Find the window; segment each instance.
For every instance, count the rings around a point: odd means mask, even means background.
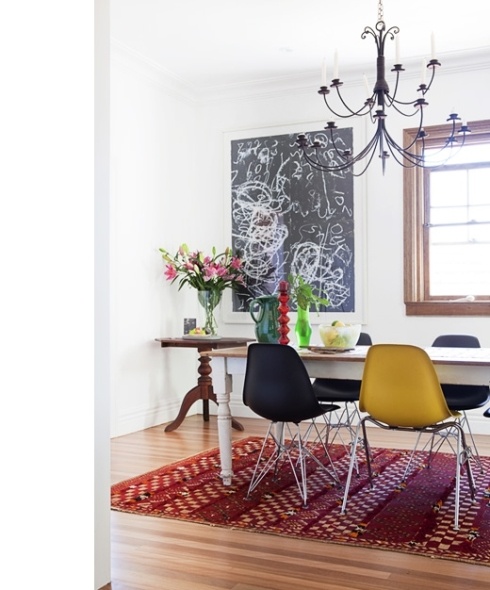
[[[470,122],[471,134],[467,136],[465,146],[452,158],[442,166],[404,169],[404,234],[405,264],[404,273],[406,314],[414,315],[490,315],[490,121]],[[426,152],[428,160],[443,146],[449,130],[448,126],[427,127]],[[406,146],[414,141],[416,129],[405,130],[404,139]]]

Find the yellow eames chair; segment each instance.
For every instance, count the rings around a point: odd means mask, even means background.
[[[361,429],[371,487],[373,487],[371,462],[371,456],[366,429],[367,422],[388,430],[412,431],[419,434],[424,432],[431,434],[447,429],[455,429],[457,436],[454,529],[458,529],[459,521],[460,474],[462,466],[465,465],[472,498],[475,496],[475,487],[470,463],[471,451],[467,445],[464,432],[458,420],[460,413],[451,411],[448,407],[435,370],[431,360],[423,349],[412,345],[390,344],[378,344],[370,347],[366,358],[360,393],[359,406],[360,411],[367,413],[360,422],[357,428],[352,449],[348,474],[341,511],[345,514],[353,468],[357,461],[357,450]],[[408,465],[403,477],[405,479],[408,469]]]

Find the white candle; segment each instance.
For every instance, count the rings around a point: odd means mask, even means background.
[[[435,60],[436,59],[435,40],[435,36],[433,32],[431,34],[431,59]]]
[[[395,47],[396,53],[395,60],[395,64],[400,64],[400,49],[399,36],[398,34],[395,38]]]
[[[368,99],[371,95],[371,91],[370,93],[369,86],[367,77],[364,73],[363,79],[365,87],[366,95],[366,96]]]
[[[324,59],[323,62],[322,66],[321,81],[321,85],[322,87],[327,86],[327,74],[326,59]]]
[[[421,84],[426,84],[426,64],[424,59],[422,59],[421,66]]]
[[[334,56],[334,71],[333,78],[335,79],[339,79],[339,70],[338,53],[339,52],[335,51]]]

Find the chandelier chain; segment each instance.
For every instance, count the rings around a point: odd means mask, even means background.
[[[384,17],[383,4],[382,0],[378,0],[378,22],[384,20]]]

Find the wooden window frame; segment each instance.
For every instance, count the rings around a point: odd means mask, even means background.
[[[490,316],[490,300],[477,296],[473,302],[459,302],[451,301],[449,297],[441,298],[428,297],[426,290],[428,271],[428,244],[424,242],[423,223],[424,225],[425,192],[424,187],[425,177],[423,168],[404,168],[404,203],[403,207],[404,229],[404,301],[407,316]],[[467,136],[466,143],[478,143],[484,140],[490,142],[490,120],[468,122],[472,134]],[[438,125],[424,128],[429,135],[425,146],[430,147],[431,143],[438,143],[449,135],[450,125]],[[412,144],[418,130],[414,128],[404,130],[403,138],[405,148]]]

